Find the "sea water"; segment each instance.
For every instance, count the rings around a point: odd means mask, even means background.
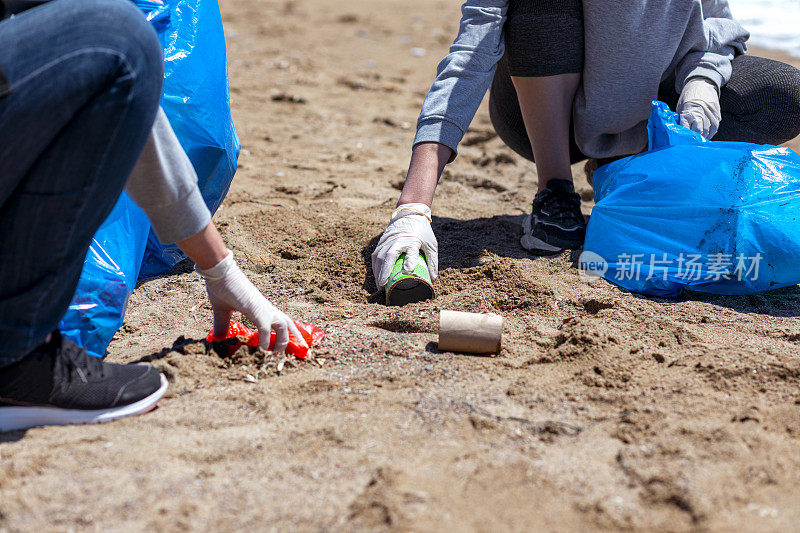
[[[729,0],[734,17],[741,22],[744,27],[751,32],[750,44],[766,48],[784,51],[794,56],[800,57],[800,0]]]

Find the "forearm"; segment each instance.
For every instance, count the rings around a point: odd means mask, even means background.
[[[204,229],[192,236],[177,243],[180,249],[186,253],[188,257],[192,259],[199,268],[207,270],[215,266],[227,257],[228,250],[221,236],[212,221]]]
[[[397,205],[413,203],[422,203],[431,206],[437,184],[445,166],[450,159],[453,153],[451,149],[444,145],[436,143],[421,143],[414,148],[405,184]]]

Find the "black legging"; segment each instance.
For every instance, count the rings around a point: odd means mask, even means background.
[[[534,2],[522,0],[511,0],[505,29],[506,53],[499,63],[492,84],[489,106],[491,120],[500,138],[513,150],[527,159],[533,161],[533,153],[510,75],[538,77],[581,72],[583,64],[583,26],[581,0],[549,0]],[[720,98],[722,120],[714,141],[741,141],[762,144],[782,144],[800,135],[800,70],[784,63],[754,56],[743,55],[733,59],[731,80],[722,88]],[[658,98],[675,109],[680,95],[674,90],[675,80],[672,76],[661,84]],[[571,135],[570,156],[573,163],[587,159]]]

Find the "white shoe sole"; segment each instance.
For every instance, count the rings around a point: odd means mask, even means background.
[[[543,241],[531,235],[531,216],[527,215],[524,220],[522,225],[523,231],[523,235],[520,240],[520,242],[523,248],[529,251],[552,252],[561,252],[563,249],[546,243]]]
[[[161,385],[159,389],[149,396],[132,404],[114,408],[97,410],[80,410],[49,407],[0,407],[0,433],[3,432],[28,429],[33,427],[53,425],[92,424],[109,422],[123,418],[143,414],[153,409],[166,392],[168,387],[167,379],[161,374]]]

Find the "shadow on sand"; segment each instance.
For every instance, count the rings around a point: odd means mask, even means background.
[[[434,217],[432,225],[439,244],[439,269],[456,268],[468,268],[480,265],[482,256],[487,252],[503,257],[535,260],[539,258],[523,249],[519,242],[524,215],[500,215],[496,216],[464,220],[442,217]],[[700,302],[727,308],[740,313],[748,313],[779,317],[800,317],[800,286],[792,286],[759,294],[739,296],[731,296],[685,291],[680,297],[673,299],[648,297],[632,293],[635,297],[661,303]],[[366,274],[362,287],[370,293],[369,303],[381,303],[383,298],[375,283],[370,257],[381,237],[376,234],[362,250],[361,254]],[[570,251],[571,268],[578,269],[581,250]]]

